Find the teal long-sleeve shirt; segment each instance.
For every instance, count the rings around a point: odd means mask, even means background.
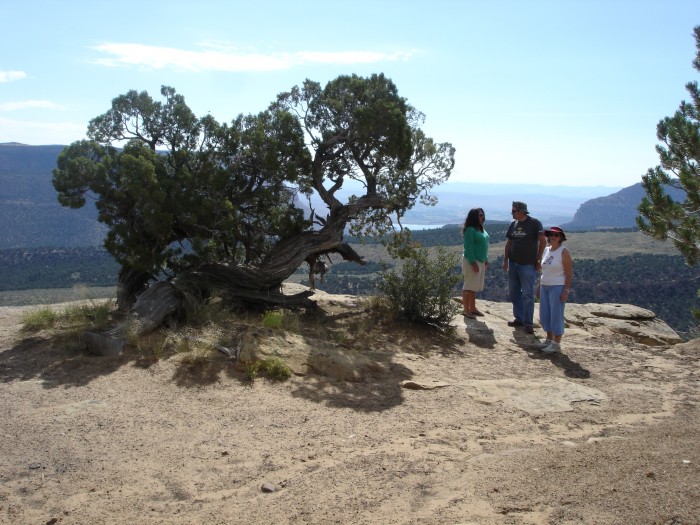
[[[481,232],[470,226],[464,232],[464,243],[463,256],[471,265],[476,261],[486,262],[488,257],[489,234],[485,231]]]

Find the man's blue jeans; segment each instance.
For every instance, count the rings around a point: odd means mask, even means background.
[[[513,305],[513,313],[515,320],[520,321],[527,327],[532,327],[533,323],[535,299],[535,282],[537,274],[535,265],[525,265],[519,264],[509,261],[508,271],[509,291],[509,298]]]

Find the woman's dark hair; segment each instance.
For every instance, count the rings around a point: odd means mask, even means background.
[[[482,208],[474,208],[469,211],[464,224],[462,228],[462,235],[464,235],[465,230],[470,226],[474,228],[479,231],[484,232],[483,226],[479,218],[480,214],[486,214]]]

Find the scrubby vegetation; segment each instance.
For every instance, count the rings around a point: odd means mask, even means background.
[[[432,323],[443,326],[448,324],[459,309],[452,299],[455,287],[462,278],[461,271],[454,271],[459,260],[457,256],[449,254],[440,247],[433,258],[427,249],[418,250],[403,265],[401,272],[392,271],[384,273],[383,278],[379,282],[378,287],[397,316],[412,322]]]

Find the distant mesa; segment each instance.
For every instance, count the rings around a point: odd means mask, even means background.
[[[636,227],[637,208],[645,194],[645,190],[640,182],[610,195],[589,200],[581,204],[574,216],[573,220],[562,225],[563,229],[578,231],[602,229],[625,228]],[[685,199],[685,192],[676,188],[667,186],[666,191],[675,201],[681,201]]]

